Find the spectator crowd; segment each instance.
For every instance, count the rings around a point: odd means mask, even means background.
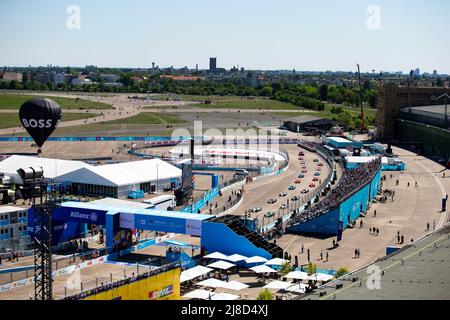
[[[355,193],[362,187],[366,185],[375,175],[381,166],[381,157],[376,158],[376,159],[366,163],[361,164],[357,167],[353,169],[348,169],[344,170],[342,177],[335,189],[332,190],[324,199],[308,209],[294,216],[290,222],[289,226],[293,226],[298,224],[303,223],[327,213],[339,207],[339,205]]]

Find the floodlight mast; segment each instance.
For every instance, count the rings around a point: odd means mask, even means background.
[[[44,179],[44,173],[42,168],[22,168],[16,171],[22,180],[23,184],[22,190],[25,197],[31,199],[33,212],[33,234],[32,239],[34,243],[34,272],[35,300],[52,300],[53,296],[52,287],[52,253],[51,214],[55,204],[53,199],[49,200],[46,191],[47,185]],[[39,198],[40,202],[36,205],[36,198]]]
[[[364,116],[363,103],[362,88],[361,81],[360,66],[361,65],[357,64],[358,72],[359,94],[360,96],[361,119],[361,129],[363,130],[365,129]]]

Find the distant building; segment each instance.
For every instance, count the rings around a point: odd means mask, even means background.
[[[12,251],[21,251],[29,249],[31,244],[29,235],[27,229],[28,225],[27,208],[23,208],[8,206],[0,206],[0,253],[4,253],[9,250]]]
[[[49,72],[39,72],[41,73],[37,73],[35,77],[36,81],[43,84],[47,84],[47,83],[51,82],[51,77]]]
[[[48,82],[51,82],[55,84],[56,85],[60,84],[64,84],[66,82],[65,75],[66,74],[54,71],[51,71],[49,75],[50,81]]]
[[[171,79],[175,81],[193,81],[202,80],[206,79],[204,77],[196,76],[184,76],[166,75],[161,75],[160,78],[165,79]]]
[[[119,80],[119,76],[115,74],[100,74],[100,79],[101,79],[108,83],[115,83]]]
[[[72,79],[72,85],[82,85],[95,84],[92,81],[92,80],[81,77],[77,77],[79,78]]]
[[[395,138],[395,119],[399,119],[401,107],[413,107],[431,105],[441,104],[443,101],[433,101],[432,98],[446,93],[450,94],[450,90],[441,88],[404,87],[401,87],[393,85],[386,85],[378,87],[377,108],[377,116],[376,120],[377,126],[377,135],[380,140],[390,140]]]
[[[331,129],[336,122],[329,119],[322,118],[306,115],[302,116],[296,117],[284,121],[283,126],[289,130],[295,132],[318,132],[316,131],[322,132],[327,131]]]
[[[23,74],[18,72],[0,71],[0,81],[7,82],[11,81],[15,81],[22,82],[23,80]]]
[[[213,57],[210,58],[210,63],[209,70],[212,72],[216,72],[217,66],[217,58]]]

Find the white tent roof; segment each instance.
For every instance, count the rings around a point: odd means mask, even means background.
[[[287,260],[286,260],[279,258],[275,258],[270,260],[266,262],[265,261],[265,265],[280,265],[280,266],[289,261]]]
[[[215,252],[210,254],[209,254],[205,256],[204,257],[204,258],[211,259],[221,259],[223,260],[228,258],[229,257],[219,252]]]
[[[208,267],[225,270],[229,269],[235,266],[235,265],[225,261],[220,260],[222,261],[219,261],[209,264]]]
[[[11,206],[0,206],[0,214],[9,213],[19,212],[28,211],[28,208],[15,207]]]
[[[249,287],[249,285],[242,283],[238,281],[228,281],[230,282],[226,282],[226,289],[230,289],[232,290],[239,291],[241,290]]]
[[[226,293],[218,293],[213,296],[212,296],[211,300],[236,300],[240,298],[240,296]]]
[[[103,198],[101,199],[95,200],[89,202],[96,205],[106,206],[110,207],[111,206],[119,206],[134,207],[140,209],[146,209],[152,206],[149,204],[139,202],[123,200],[112,198]]]
[[[265,265],[260,265],[251,268],[249,269],[259,274],[264,273],[275,273],[279,272]]]
[[[285,289],[291,286],[292,286],[292,284],[291,282],[287,282],[276,280],[272,282],[271,282],[263,287],[265,288],[270,289]]]
[[[327,274],[321,273],[317,273],[308,277],[308,280],[324,281],[328,281],[334,278],[334,276]]]
[[[215,295],[215,294],[206,290],[198,289],[193,291],[192,291],[184,295],[183,297],[187,298],[191,298],[207,300],[211,297]]]
[[[216,288],[220,287],[221,288],[226,288],[227,284],[225,281],[220,280],[213,278],[209,278],[211,279],[207,279],[198,283],[197,284],[197,285],[202,286]]]
[[[14,155],[0,162],[0,172],[10,176],[17,182],[21,182],[17,173],[17,169],[29,167],[42,167],[44,172],[44,178],[62,182],[68,181],[78,183],[109,186],[118,186],[141,183],[158,180],[164,180],[181,177],[181,169],[159,159],[154,159],[94,166],[81,161],[66,160],[43,158],[38,157]]]
[[[233,262],[237,262],[242,261],[247,259],[248,257],[243,256],[238,254],[234,254],[225,258],[222,259]]]
[[[92,166],[81,161],[53,159],[30,156],[13,155],[0,162],[0,172],[12,177],[18,182],[21,182],[17,172],[18,169],[32,167],[41,167],[44,172],[44,177],[48,179],[54,179],[69,172],[83,168]]]
[[[213,269],[202,266],[196,266],[196,267],[186,270],[182,272],[181,273],[180,279],[180,283],[193,279],[206,274],[212,271],[213,271]]]
[[[285,277],[289,279],[291,279],[304,280],[309,278],[308,274],[306,272],[298,271],[293,271],[284,276]]]
[[[289,292],[300,293],[305,293],[305,291],[307,287],[308,286],[302,283],[297,283],[285,289],[285,290]]]
[[[245,260],[245,262],[249,264],[256,263],[264,263],[268,261],[266,258],[258,256],[255,256],[251,257]]]
[[[77,183],[112,186],[120,186],[132,184],[136,184],[159,180],[164,180],[181,177],[181,169],[159,159],[152,159],[150,160],[146,160],[104,165],[100,166],[93,166],[81,168],[75,171],[60,176],[58,180],[63,181],[69,181]]]

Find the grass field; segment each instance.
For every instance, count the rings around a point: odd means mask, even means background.
[[[17,113],[1,113],[0,111],[0,129],[18,127],[22,126],[21,125],[19,118]],[[100,115],[101,114],[93,113],[63,113],[62,116],[62,121],[69,121],[90,118],[95,117]]]
[[[102,124],[111,125],[119,125],[123,124],[128,125],[153,124],[179,124],[184,123],[184,120],[180,119],[178,116],[170,114],[153,113],[145,112],[138,115],[126,118],[105,122]]]
[[[210,105],[205,104],[195,105],[195,107],[207,108],[216,109],[244,109],[267,110],[304,110],[303,108],[296,106],[292,104],[268,99],[257,99],[253,100],[251,99],[247,100],[241,99],[242,100],[230,101],[223,101],[215,103],[209,104]]]
[[[53,100],[59,104],[62,109],[108,109],[112,108],[109,104],[102,103],[80,99],[65,98],[59,97],[46,97]],[[37,96],[24,95],[14,94],[0,94],[0,109],[19,109],[22,104],[29,99],[36,98]]]
[[[211,96],[205,95],[189,95],[179,94],[181,95],[173,94],[162,94],[158,95],[152,96],[152,100],[158,100],[156,101],[167,100],[172,100],[190,102],[201,102],[207,100],[211,100],[209,101],[216,102],[234,100],[244,100],[244,98],[240,96],[227,96],[209,95]]]
[[[314,112],[271,112],[271,114],[278,117],[283,120],[295,117],[305,115],[309,115],[329,119],[337,118],[339,116],[331,112],[332,107],[342,107],[343,111],[346,111],[350,113],[352,117],[356,117],[356,116],[360,115],[360,109],[358,108],[351,107],[339,105],[333,105],[327,104],[324,111]],[[376,117],[376,109],[364,107],[364,115],[367,120],[368,116],[372,117]],[[372,128],[372,126],[370,125],[367,127]]]

